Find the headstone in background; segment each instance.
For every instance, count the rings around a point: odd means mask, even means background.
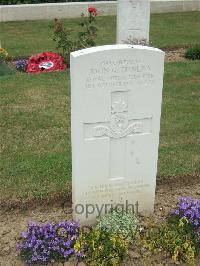
[[[123,43],[132,44],[148,44],[149,40],[149,35],[150,13],[150,0],[118,0],[117,7],[117,43],[119,44]]]
[[[153,212],[156,180],[159,138],[164,62],[164,53],[159,49],[141,46],[121,45],[108,45],[81,50],[71,53],[71,62],[70,66],[71,76],[71,94],[72,100],[71,104],[72,112],[71,116],[72,130],[72,193],[74,218],[84,224],[93,224],[101,211],[101,215],[107,212],[109,208],[114,207],[118,204],[123,204],[124,208],[129,204],[136,205],[138,201],[140,212],[149,213]]]

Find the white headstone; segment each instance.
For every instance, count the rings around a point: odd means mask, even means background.
[[[149,41],[149,35],[150,13],[150,0],[118,0],[117,13],[117,43],[139,44],[144,42],[148,43]]]
[[[142,46],[120,45],[110,45],[85,49],[71,53],[71,99],[72,151],[72,194],[74,218],[84,224],[93,224],[100,213],[102,215],[117,204],[122,204],[125,209],[128,204],[139,205],[139,212],[149,213],[153,212],[156,179],[160,122],[164,64],[164,52],[158,49]]]

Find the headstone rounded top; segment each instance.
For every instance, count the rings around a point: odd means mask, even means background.
[[[122,44],[119,44],[115,45],[108,45],[92,47],[76,51],[71,53],[71,56],[76,57],[83,55],[85,55],[97,52],[107,51],[116,50],[122,50],[131,49],[138,50],[151,51],[158,52],[164,55],[165,53],[161,50],[157,48],[147,46],[139,45]]]

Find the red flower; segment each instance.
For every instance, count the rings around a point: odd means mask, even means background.
[[[28,63],[27,72],[49,72],[57,70],[64,70],[68,67],[64,64],[64,59],[59,55],[55,53],[49,52],[44,52],[42,53],[33,55],[29,58]]]
[[[94,7],[89,7],[88,10],[89,13],[93,13],[96,14],[97,13],[97,9]]]

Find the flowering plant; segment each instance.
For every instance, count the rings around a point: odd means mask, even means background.
[[[94,7],[89,7],[88,10],[90,23],[91,22],[93,21],[95,16],[97,16],[97,9]]]
[[[189,237],[192,241],[195,247],[196,253],[200,253],[200,201],[197,200],[191,197],[180,197],[179,199],[176,207],[172,212],[168,219],[169,224],[173,225],[171,226],[176,226],[176,228],[182,228],[186,233],[187,231],[188,239]]]
[[[117,235],[124,239],[130,240],[131,242],[135,236],[137,229],[138,225],[138,221],[136,217],[133,213],[124,211],[121,211],[113,209],[109,213],[102,217],[96,227],[96,228],[112,234],[113,235]]]
[[[167,219],[159,224],[155,223],[145,229],[138,237],[136,245],[139,251],[142,256],[149,256],[160,253],[163,259],[171,257],[175,263],[182,263],[185,265],[196,265],[196,258],[200,253],[200,238],[199,234],[200,216],[200,201],[196,200],[191,197],[180,197],[177,204],[175,208],[169,215]]]
[[[42,224],[30,223],[26,232],[21,232],[21,242],[17,244],[17,249],[20,254],[22,259],[27,263],[32,263],[55,262],[63,262],[67,260],[71,256],[81,257],[83,256],[81,251],[76,249],[76,251],[74,250],[74,246],[78,237],[79,228],[78,224],[71,221],[65,221],[57,223],[50,223]]]
[[[94,39],[96,36],[97,30],[95,17],[97,16],[97,9],[93,7],[89,7],[88,9],[89,17],[85,16],[82,12],[82,22],[80,23],[81,27],[82,25],[83,31],[79,32],[78,34],[80,46],[80,48],[84,48],[88,47],[93,46],[96,44],[94,40]]]
[[[88,12],[93,14],[96,15],[97,11],[97,9],[93,7],[89,7],[88,10]]]
[[[8,53],[5,49],[0,47],[0,63],[3,63],[8,55]]]
[[[178,220],[186,218],[190,224],[195,230],[198,237],[199,236],[200,238],[200,201],[197,200],[192,198],[193,197],[180,197],[176,207],[173,211],[172,213],[172,217],[174,217],[178,219]]]
[[[27,59],[18,59],[20,60],[13,61],[13,63],[17,70],[21,72],[26,72],[28,61]]]
[[[154,224],[149,227],[140,235],[138,240],[136,244],[139,249],[140,254],[145,257],[146,256],[151,256],[156,254],[160,254],[163,258],[163,260],[170,257],[175,262],[179,262],[179,264],[184,263],[184,265],[194,265],[196,255],[198,255],[198,250],[193,237],[190,234],[185,226],[179,226],[179,224],[162,222],[158,224]]]
[[[121,238],[119,235],[104,231],[101,229],[95,229],[97,228],[90,229],[88,229],[88,227],[86,232],[82,231],[78,238],[76,246],[77,248],[81,248],[84,252],[84,259],[87,265],[120,265],[120,262],[127,257],[128,253],[129,242],[125,239]]]
[[[58,19],[55,19],[55,22],[54,27],[50,26],[52,28],[54,28],[54,36],[53,41],[55,41],[57,45],[56,46],[57,49],[62,55],[65,59],[66,62],[69,62],[69,56],[71,52],[76,50],[81,49],[88,47],[95,46],[95,39],[97,35],[96,33],[97,33],[96,21],[95,19],[97,15],[97,9],[89,6],[88,10],[88,14],[90,15],[86,16],[83,12],[81,15],[82,20],[79,25],[80,25],[82,30],[77,33],[77,38],[72,37],[72,30],[68,28],[64,28],[62,21]]]

